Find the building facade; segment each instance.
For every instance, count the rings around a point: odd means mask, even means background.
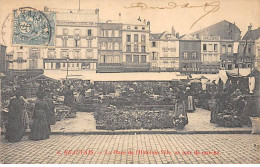
[[[43,73],[43,57],[44,49],[33,47],[28,47],[22,46],[20,47],[13,47],[13,57],[12,70],[12,74],[16,75],[20,75],[35,76]]]
[[[122,46],[123,58],[122,65],[124,73],[125,72],[146,72],[150,70],[149,49],[149,36],[150,28],[149,22],[144,21],[140,21],[140,22],[128,24],[123,24],[122,27],[122,42],[123,48]]]
[[[6,55],[6,46],[1,44],[0,44],[0,73],[6,73],[8,68],[7,64]]]
[[[179,59],[180,65],[179,64],[180,69],[180,72],[183,73],[189,74],[194,73],[201,73],[201,41],[197,38],[191,35],[186,35],[182,37],[181,37],[179,41],[179,55],[180,61]]]
[[[220,69],[225,70],[231,70],[235,68],[237,51],[238,49],[238,42],[241,38],[241,32],[239,28],[234,24],[236,23],[231,23],[225,20],[222,21],[202,29],[193,33],[190,35],[194,35],[198,38],[202,38],[204,36],[216,36],[220,38]]]
[[[202,36],[201,39],[201,72],[204,73],[218,73],[220,68],[220,37],[218,36]]]
[[[43,66],[44,70],[54,70],[87,71],[96,71],[96,68],[98,60],[98,49],[97,44],[98,39],[97,34],[99,18],[99,10],[97,9],[95,10],[67,10],[57,11],[56,24],[56,37],[55,48],[48,48],[44,50]]]
[[[112,23],[109,22],[105,23],[99,23],[98,26],[98,72],[121,72],[123,71],[122,64],[123,60],[122,49],[122,24],[120,23]]]
[[[249,27],[248,25],[248,30],[244,36],[239,42],[238,60],[239,68],[250,68],[252,69],[258,66],[259,58],[259,48],[260,30],[260,26],[258,29],[252,30],[252,25],[250,25]]]
[[[150,55],[151,71],[179,71],[179,40],[176,38],[174,29],[173,28],[171,33],[170,33],[166,31],[162,33],[158,34],[150,34]]]

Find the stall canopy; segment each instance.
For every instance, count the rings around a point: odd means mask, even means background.
[[[233,77],[247,77],[252,73],[253,73],[254,70],[252,70],[248,68],[242,68],[244,69],[239,69],[239,72],[238,69],[234,69],[232,70],[226,71],[227,75]]]
[[[40,75],[39,75],[29,79],[30,80],[26,80],[25,83],[29,83],[35,81],[45,81],[46,80],[51,81],[55,81],[55,79],[48,77],[43,74],[42,74]]]
[[[188,76],[184,75],[180,75],[180,73],[174,72],[161,72],[163,73],[153,72],[145,73],[145,72],[125,73],[99,73],[88,71],[69,71],[69,75],[68,78],[76,78],[84,80],[97,81],[167,81],[182,80],[186,80]],[[58,70],[54,72],[48,71],[44,71],[44,75],[51,78],[58,80],[60,80],[66,78],[66,71],[58,71]]]

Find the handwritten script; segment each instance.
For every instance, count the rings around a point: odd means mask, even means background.
[[[183,8],[187,9],[196,8],[202,8],[204,12],[204,14],[197,19],[191,26],[190,29],[199,21],[203,18],[210,14],[211,13],[218,11],[220,7],[220,1],[214,1],[209,3],[207,2],[201,5],[191,5],[190,3],[178,4],[174,2],[167,2],[169,3],[165,6],[160,6],[162,7],[156,6],[150,6],[146,4],[141,2],[133,3],[129,6],[125,7],[123,7],[128,9],[131,8],[138,8],[142,10],[154,9],[161,10],[168,9]]]

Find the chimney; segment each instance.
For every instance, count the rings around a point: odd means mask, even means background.
[[[121,13],[119,13],[119,23],[121,23]]]
[[[99,14],[99,9],[97,9],[99,8],[95,9],[95,14]]]
[[[248,30],[249,32],[252,28],[252,25],[251,22],[249,27],[248,25]]]
[[[150,32],[150,21],[147,21],[147,25],[149,26],[149,34]]]
[[[44,12],[48,12],[48,10],[49,10],[47,6],[44,6]]]
[[[179,33],[176,33],[176,38],[179,38]]]
[[[172,36],[175,36],[175,30],[173,25],[172,28]]]
[[[146,19],[144,19],[144,24],[146,24]]]

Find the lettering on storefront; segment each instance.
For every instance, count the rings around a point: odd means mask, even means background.
[[[163,52],[171,51],[172,52],[176,52],[176,48],[172,48],[164,47],[162,49]]]
[[[203,35],[202,40],[212,40],[217,41],[215,40],[220,40],[220,37],[218,36],[204,36]]]

